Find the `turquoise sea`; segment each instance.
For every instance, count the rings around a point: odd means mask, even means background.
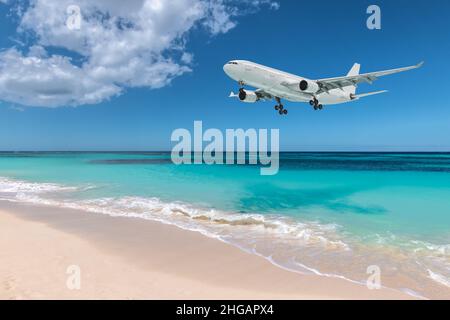
[[[450,153],[280,153],[280,172],[274,176],[261,176],[259,166],[243,165],[174,165],[170,159],[170,153],[41,153],[37,152],[9,153],[0,153],[0,200],[82,209],[91,213],[134,217],[159,221],[202,233],[266,258],[276,265],[296,272],[342,278],[364,284],[369,276],[366,269],[371,266],[379,266],[382,286],[394,288],[415,295],[432,298],[450,298]]]

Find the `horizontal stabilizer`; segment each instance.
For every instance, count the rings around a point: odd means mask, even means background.
[[[354,95],[353,96],[352,95],[353,99],[357,99],[365,97],[379,94],[384,93],[389,91],[387,90],[381,90],[383,91],[379,91],[366,93]]]

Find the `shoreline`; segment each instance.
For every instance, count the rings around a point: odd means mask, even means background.
[[[272,264],[265,258],[245,252],[236,247],[200,234],[161,223],[136,218],[114,217],[75,210],[0,201],[0,242],[2,247],[0,273],[0,299],[415,299],[408,294],[392,289],[369,290],[365,286],[352,283],[346,280],[315,275],[304,275],[285,270]],[[69,290],[66,285],[68,275],[67,268],[72,265],[79,265],[81,273],[81,290]]]

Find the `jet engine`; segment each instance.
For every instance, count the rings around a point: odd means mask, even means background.
[[[302,80],[299,84],[299,88],[302,92],[311,93],[315,93],[319,91],[320,89],[319,85],[314,81],[308,80]]]
[[[245,89],[240,89],[238,96],[240,100],[240,101],[248,103],[253,103],[259,100],[259,98],[257,94],[253,91],[243,90]]]

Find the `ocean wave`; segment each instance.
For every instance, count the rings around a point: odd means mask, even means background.
[[[329,249],[344,250],[349,250],[349,246],[341,240],[328,238],[328,235],[337,233],[338,226],[333,224],[322,224],[315,222],[301,222],[282,216],[256,214],[247,214],[227,212],[210,208],[205,208],[181,202],[166,202],[154,197],[133,197],[101,198],[85,200],[73,200],[45,197],[46,193],[74,191],[82,191],[96,187],[92,186],[74,187],[51,183],[37,183],[0,177],[0,193],[3,194],[2,199],[7,200],[76,209],[114,216],[131,217],[157,221],[175,225],[185,229],[194,230],[215,238],[229,236],[232,229],[248,232],[252,232],[254,236],[277,238],[282,239],[296,240],[300,243],[320,245]]]
[[[247,234],[251,232],[254,237],[259,238],[263,237],[282,240],[298,241],[298,244],[311,245],[320,245],[327,249],[344,250],[350,250],[348,245],[340,240],[330,240],[326,235],[337,230],[334,225],[323,225],[314,222],[302,223],[283,217],[271,216],[266,216],[259,214],[239,214],[204,208],[199,208],[188,204],[175,202],[164,202],[157,198],[126,197],[118,198],[103,198],[77,201],[55,200],[48,199],[35,195],[27,195],[22,193],[17,195],[16,199],[22,202],[29,202],[37,204],[68,208],[114,216],[137,218],[161,222],[177,226],[188,230],[200,232],[211,237],[225,239],[237,232]]]
[[[450,278],[444,276],[440,274],[434,272],[429,269],[427,269],[429,278],[436,282],[449,288],[450,288]]]
[[[420,252],[427,251],[432,252],[438,256],[449,257],[450,257],[450,244],[434,244],[427,242],[414,240],[410,242],[412,243],[414,247],[414,251],[418,253]]]
[[[0,193],[28,193],[37,194],[50,192],[67,191],[75,191],[78,189],[74,187],[70,187],[52,183],[40,183],[9,179],[9,178],[0,177]]]

